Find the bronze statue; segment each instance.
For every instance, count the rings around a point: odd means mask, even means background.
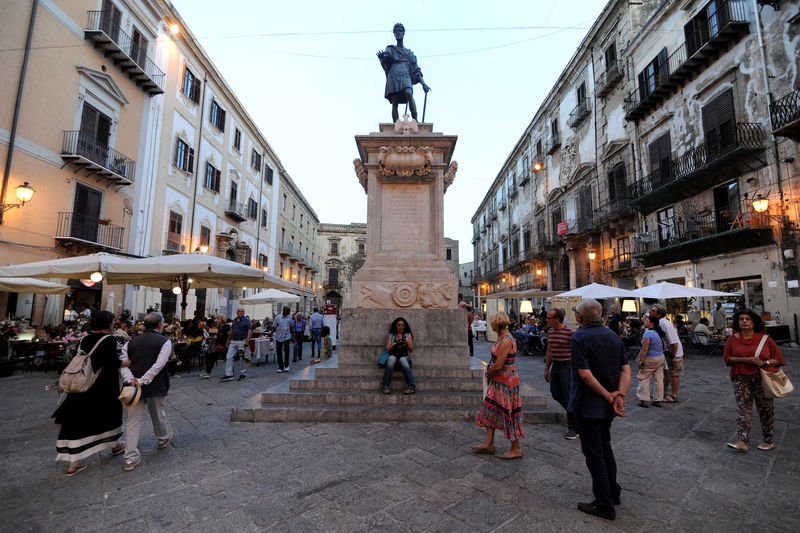
[[[399,117],[398,110],[398,103],[408,103],[413,120],[417,120],[417,110],[413,95],[413,84],[420,83],[425,93],[431,90],[424,80],[415,56],[413,52],[403,46],[405,29],[402,23],[396,23],[392,29],[398,45],[388,45],[384,51],[376,53],[386,74],[385,98],[392,103],[392,114],[393,122],[397,122]]]

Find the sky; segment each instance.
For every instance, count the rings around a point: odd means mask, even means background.
[[[498,0],[493,2],[429,0],[292,1],[252,0],[172,0],[172,3],[273,148],[284,167],[323,223],[366,222],[367,198],[355,174],[352,161],[358,156],[354,136],[377,131],[379,122],[391,122],[391,104],[383,97],[385,75],[375,54],[394,42],[392,26],[401,21],[406,29],[404,45],[414,52],[430,90],[424,121],[433,123],[434,131],[459,136],[453,157],[460,167],[444,198],[444,236],[459,240],[459,262],[472,262],[472,217],[512,149],[605,4],[605,0]],[[420,84],[413,87],[421,121],[424,97]]]

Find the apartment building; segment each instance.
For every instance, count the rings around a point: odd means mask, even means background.
[[[340,307],[350,307],[351,295],[345,269],[347,261],[358,262],[357,256],[366,258],[366,233],[367,227],[365,223],[336,224],[322,223],[319,227],[317,242],[317,247],[320,251],[320,264],[322,268],[322,281],[318,288],[319,300],[322,304],[329,302]]]
[[[47,0],[39,2],[3,2],[0,7],[3,31],[0,37],[0,68],[4,74],[0,83],[0,154],[5,162],[2,192],[3,213],[0,228],[0,256],[3,264],[18,264],[98,251],[128,253],[137,187],[153,170],[156,157],[152,144],[158,131],[166,79],[162,59],[163,19],[151,3],[141,1],[115,2],[108,0],[65,1]],[[110,293],[121,296],[122,288],[78,280],[68,280],[74,291],[67,299],[77,307],[90,306],[101,307]],[[41,317],[46,297],[12,293],[0,293],[0,313],[31,317],[36,324]],[[6,204],[16,203],[15,188],[25,183],[35,191],[32,200],[21,207],[6,209]]]
[[[297,286],[297,293],[302,299],[298,307],[301,311],[309,313],[316,302],[315,294],[318,284],[317,276],[320,271],[318,260],[319,255],[316,243],[320,223],[316,214],[289,175],[284,171],[279,174],[280,185],[279,198],[275,205],[277,216],[276,228],[278,243],[277,249],[278,255],[275,274]]]
[[[629,289],[665,280],[695,286],[742,293],[736,304],[784,317],[798,306],[798,191],[797,136],[800,107],[797,79],[798,42],[790,38],[797,30],[797,2],[755,2],[739,0],[669,0],[658,2],[609,2],[512,150],[472,219],[476,284],[482,294],[505,294],[511,301],[536,289],[554,293],[597,281]],[[684,302],[677,312],[696,311],[696,302]]]

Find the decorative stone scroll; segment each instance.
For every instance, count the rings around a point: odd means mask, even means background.
[[[366,193],[368,192],[368,172],[360,158],[356,158],[353,162],[355,168],[355,172],[361,185]]]
[[[452,161],[446,171],[444,175],[444,192],[446,192],[448,187],[453,183],[456,173],[458,169],[458,164],[456,161]]]
[[[378,158],[379,169],[378,174],[381,176],[388,176],[397,175],[403,177],[408,177],[413,175],[426,176],[430,173],[430,167],[433,160],[432,147],[428,146],[421,147],[403,146],[391,146],[393,147],[381,146]]]
[[[389,308],[393,307],[410,308],[452,308],[451,301],[453,297],[451,284],[444,282],[364,282],[360,287],[360,296],[364,307],[372,307]]]

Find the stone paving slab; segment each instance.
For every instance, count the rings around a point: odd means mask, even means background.
[[[90,458],[88,469],[72,479],[64,477],[64,464],[54,463],[57,428],[49,418],[56,406],[55,373],[18,373],[0,382],[0,532],[41,531],[244,531],[306,532],[411,531],[433,532],[638,531],[799,531],[800,522],[800,394],[776,401],[776,451],[738,454],[724,448],[735,432],[735,405],[727,371],[719,358],[688,356],[680,393],[682,402],[658,408],[639,409],[634,398],[635,377],[628,398],[628,417],[614,421],[612,433],[623,492],[614,523],[587,516],[575,509],[576,502],[590,500],[591,486],[578,441],[565,441],[561,424],[525,425],[524,460],[508,462],[468,453],[468,446],[481,440],[484,431],[468,422],[424,423],[230,423],[230,411],[258,393],[308,375],[307,361],[293,364],[291,374],[276,374],[275,363],[250,368],[250,380],[220,384],[221,367],[215,368],[215,379],[204,380],[188,372],[173,380],[166,410],[178,436],[168,448],[159,451],[148,420],[144,421],[141,442],[144,462],[132,472],[123,472],[121,457],[111,458],[108,452]],[[541,357],[520,357],[517,366],[526,386],[545,392]],[[789,377],[800,386],[800,349],[784,348]],[[488,343],[476,344],[477,359],[488,360]],[[755,443],[761,432],[756,418],[753,433]],[[499,451],[508,445],[498,436]]]

